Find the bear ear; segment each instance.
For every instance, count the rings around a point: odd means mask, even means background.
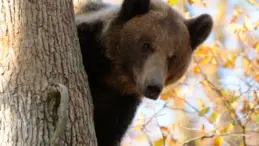
[[[132,18],[137,15],[139,15],[144,14],[148,12],[150,7],[150,0],[124,0],[122,4],[121,10],[120,11],[119,18],[124,21],[130,20]]]
[[[198,17],[187,20],[186,19],[186,24],[188,28],[190,35],[191,42],[191,46],[195,51],[196,47],[205,41],[209,35],[212,29],[213,25],[213,21],[210,15],[206,14],[203,14],[199,16]]]

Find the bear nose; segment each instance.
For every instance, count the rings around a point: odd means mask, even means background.
[[[162,89],[162,85],[148,85],[145,92],[145,96],[152,99],[157,99]]]

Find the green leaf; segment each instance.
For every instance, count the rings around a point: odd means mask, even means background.
[[[201,116],[203,116],[208,113],[210,108],[208,107],[203,108],[201,111],[200,111],[198,115]]]

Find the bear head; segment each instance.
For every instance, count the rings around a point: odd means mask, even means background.
[[[104,29],[105,42],[107,50],[106,53],[108,57],[114,63],[115,69],[121,74],[116,74],[116,78],[120,78],[120,84],[116,84],[126,92],[133,91],[152,99],[157,99],[163,88],[165,86],[175,82],[182,77],[189,65],[194,51],[200,44],[204,42],[210,33],[213,25],[212,19],[208,14],[203,14],[197,17],[189,19],[186,19],[182,16],[166,3],[160,0],[124,0],[117,16]],[[110,81],[113,85],[115,81],[113,77]]]

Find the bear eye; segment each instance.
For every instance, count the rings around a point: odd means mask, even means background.
[[[172,55],[171,60],[174,61],[175,61],[177,57],[175,56],[177,55]]]
[[[151,43],[147,42],[145,42],[144,44],[143,42],[142,51],[145,53],[153,53],[154,50],[153,49]]]

